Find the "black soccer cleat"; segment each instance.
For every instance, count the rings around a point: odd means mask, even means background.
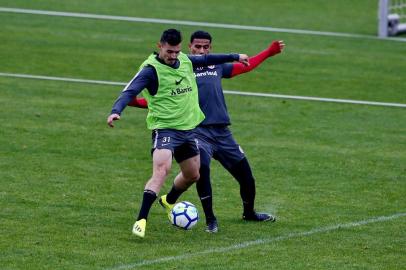
[[[252,212],[254,213],[247,214],[243,214],[242,218],[244,219],[242,220],[253,221],[257,221],[261,222],[264,221],[275,222],[277,218],[272,215],[266,213],[262,213]]]
[[[218,231],[218,224],[216,219],[209,221],[206,222],[207,226],[205,231],[209,233],[217,233]]]

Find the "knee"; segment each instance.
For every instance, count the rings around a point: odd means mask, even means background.
[[[193,158],[183,162],[181,165],[181,169],[182,175],[185,180],[190,183],[194,183],[198,181],[200,177],[200,171],[199,173],[200,167],[200,161],[198,157],[197,158]]]
[[[190,178],[189,176],[190,181],[194,183],[198,181],[200,178],[200,174],[198,170],[196,171],[191,173]]]
[[[199,180],[200,176],[199,170],[197,169],[195,170],[190,170],[186,172],[183,172],[183,176],[188,182],[193,183],[197,182]]]
[[[158,166],[154,168],[153,174],[154,178],[166,178],[170,172],[170,167],[169,167],[165,165],[161,165],[163,166]]]

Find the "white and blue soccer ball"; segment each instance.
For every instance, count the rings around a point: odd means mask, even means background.
[[[191,203],[186,201],[182,201],[175,204],[169,214],[169,219],[171,223],[175,226],[183,229],[188,230],[195,226],[197,223],[199,219],[199,215],[197,210],[195,206]]]

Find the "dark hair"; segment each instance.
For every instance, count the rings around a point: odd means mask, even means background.
[[[162,43],[167,43],[172,46],[175,46],[181,43],[182,39],[181,32],[175,29],[167,29],[162,33],[160,41]]]
[[[190,43],[192,43],[194,39],[206,39],[210,41],[211,44],[212,39],[211,35],[207,32],[200,30],[193,32],[190,38]]]

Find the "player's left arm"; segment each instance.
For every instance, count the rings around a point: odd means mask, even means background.
[[[247,65],[240,63],[233,63],[230,77],[233,77],[244,73],[249,72],[254,69],[258,66],[265,60],[270,57],[280,53],[282,52],[285,46],[284,42],[282,41],[273,41],[269,47],[258,54],[254,56],[249,58],[249,65]]]
[[[216,65],[237,61],[244,65],[248,65],[248,55],[244,54],[238,54],[232,53],[234,54],[216,54],[194,55],[187,55],[188,57],[191,61],[194,68],[199,67],[203,67],[211,65]]]

